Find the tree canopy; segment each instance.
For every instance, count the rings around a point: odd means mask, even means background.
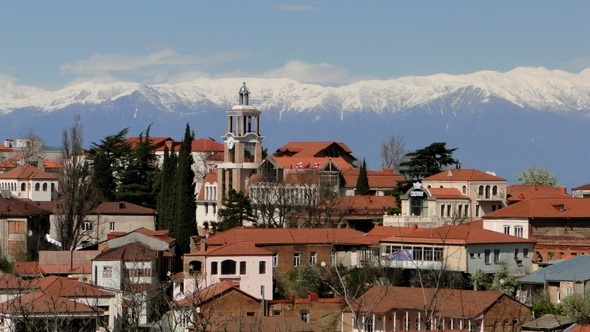
[[[122,165],[121,159],[130,152],[130,145],[124,140],[130,129],[126,128],[116,134],[107,136],[98,143],[93,142],[89,151],[89,159],[91,160],[93,168],[93,182],[98,192],[100,199],[104,201],[114,201],[117,188],[117,180],[114,174],[120,174]]]
[[[223,200],[223,207],[218,210],[218,215],[222,220],[214,225],[217,231],[223,231],[235,227],[242,226],[245,222],[256,223],[257,219],[254,212],[250,199],[242,192],[231,189]]]
[[[435,142],[426,147],[406,154],[407,160],[400,164],[400,172],[405,176],[407,180],[418,181],[426,177],[439,173],[447,166],[460,163],[460,162],[452,157],[453,153],[457,148],[448,149],[445,142]]]
[[[531,166],[528,169],[519,171],[517,174],[517,179],[521,184],[532,185],[536,184],[539,185],[545,185],[557,188],[562,186],[559,184],[557,176],[546,168]]]

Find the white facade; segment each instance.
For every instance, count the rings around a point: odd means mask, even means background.
[[[202,184],[201,191],[204,191],[198,195],[199,198],[196,203],[196,218],[197,226],[201,228],[209,228],[213,223],[217,222],[217,213],[218,209],[217,202],[217,182],[212,183],[207,181]]]
[[[53,180],[47,179],[2,179],[0,182],[0,190],[10,192],[11,195],[18,198],[26,198],[35,201],[51,201],[57,197],[58,183],[57,179]]]
[[[487,219],[483,218],[483,228],[489,230],[493,231],[523,238],[528,239],[529,237],[529,226],[528,219]]]

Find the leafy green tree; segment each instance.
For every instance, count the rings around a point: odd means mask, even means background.
[[[174,174],[174,179],[173,183],[175,211],[174,217],[170,228],[172,236],[176,238],[177,247],[181,253],[186,253],[190,251],[190,237],[197,234],[196,227],[196,207],[195,186],[194,179],[195,175],[192,167],[194,162],[191,152],[191,148],[194,138],[194,134],[187,123],[185,131],[184,137],[179,149],[177,164]]]
[[[257,219],[254,213],[250,199],[243,192],[239,192],[233,189],[231,189],[223,200],[223,207],[218,210],[218,215],[222,220],[214,225],[217,231],[223,231],[235,227],[242,226],[245,222],[256,223]]]
[[[424,148],[406,154],[407,160],[400,164],[400,172],[405,176],[407,180],[414,181],[418,181],[426,177],[439,173],[448,165],[458,164],[458,160],[452,157],[453,153],[458,148],[448,149],[445,142],[436,142]]]
[[[501,262],[499,267],[497,271],[493,274],[486,274],[480,270],[476,272],[471,275],[471,282],[475,290],[501,291],[507,294],[512,295],[516,292],[517,284],[516,278],[510,275],[508,270],[508,266],[505,262]]]
[[[149,134],[151,125],[147,130],[144,137],[143,133],[140,134],[138,143],[123,159],[124,168],[120,172],[118,191],[115,196],[117,200],[125,201],[147,207],[156,208],[155,185],[155,179],[157,171],[155,152]]]
[[[176,201],[175,186],[171,185],[174,181],[177,164],[177,158],[173,151],[171,153],[166,145],[164,152],[162,169],[159,175],[159,186],[160,186],[157,203],[158,217],[158,229],[163,229],[170,230],[174,222],[176,207]]]
[[[370,193],[369,181],[368,178],[366,164],[365,160],[363,160],[359,171],[359,175],[357,179],[355,194],[356,195],[369,195]]]
[[[568,296],[563,299],[562,304],[563,312],[569,317],[575,320],[578,324],[582,325],[586,325],[590,324],[590,292],[585,292],[585,295],[575,294]]]
[[[517,174],[517,180],[521,183],[527,185],[534,185],[534,184],[551,186],[555,188],[562,187],[559,183],[557,176],[546,168],[532,166],[527,169],[519,171]]]
[[[107,136],[98,143],[93,143],[89,151],[89,155],[93,168],[93,176],[92,180],[98,192],[99,196],[102,201],[113,201],[117,198],[115,196],[117,189],[117,180],[116,175],[120,174],[122,164],[121,159],[130,153],[130,145],[125,141],[125,137],[130,129],[126,128],[114,135]]]

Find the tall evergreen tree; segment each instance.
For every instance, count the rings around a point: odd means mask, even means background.
[[[400,164],[400,172],[405,176],[407,180],[418,181],[424,178],[441,172],[444,168],[446,166],[459,163],[460,162],[452,157],[454,151],[458,149],[448,149],[445,142],[436,142],[424,148],[406,154],[406,160]]]
[[[93,169],[93,182],[98,192],[99,198],[103,201],[113,201],[116,199],[115,194],[117,190],[117,182],[116,175],[121,173],[122,158],[130,153],[130,145],[125,141],[125,137],[130,129],[126,128],[114,135],[107,136],[98,143],[93,143],[89,152],[89,158],[91,161]]]
[[[235,227],[243,226],[244,222],[256,223],[257,219],[254,213],[250,199],[242,191],[238,192],[232,188],[223,199],[223,207],[218,210],[218,215],[222,220],[214,225],[217,231],[223,231]]]
[[[174,183],[173,181],[176,207],[175,205],[175,214],[171,231],[176,240],[177,247],[181,253],[186,253],[190,251],[190,237],[196,234],[196,201],[195,192],[194,173],[192,166],[194,162],[191,153],[191,147],[194,136],[188,124],[186,126],[184,137],[179,150],[177,167],[174,176]]]
[[[355,191],[355,195],[368,195],[370,194],[370,190],[368,177],[367,173],[366,164],[364,158],[359,171],[359,175],[357,179],[356,187]]]
[[[120,174],[118,190],[116,194],[117,200],[125,201],[147,207],[156,208],[155,185],[155,179],[157,170],[155,153],[154,148],[151,143],[149,133],[151,125],[147,130],[145,136],[141,133],[139,137],[139,142],[124,159],[124,167]]]
[[[175,216],[176,206],[176,201],[175,186],[173,185],[177,163],[177,159],[173,150],[171,153],[166,145],[164,152],[162,168],[159,179],[159,191],[157,204],[158,216],[158,229],[164,229],[171,230]]]

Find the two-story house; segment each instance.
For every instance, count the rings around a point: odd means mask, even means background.
[[[57,198],[58,182],[58,178],[55,174],[49,173],[29,164],[26,164],[10,170],[0,175],[0,190],[8,192],[13,196],[19,198],[26,198],[32,201],[51,201]]]
[[[494,273],[503,265],[507,266],[509,272],[514,275],[524,275],[530,270],[534,244],[532,240],[512,236],[495,232],[470,225],[446,225],[434,228],[418,230],[381,240],[381,260],[383,266],[408,269],[419,269],[442,270],[472,273],[479,271],[486,273]]]

